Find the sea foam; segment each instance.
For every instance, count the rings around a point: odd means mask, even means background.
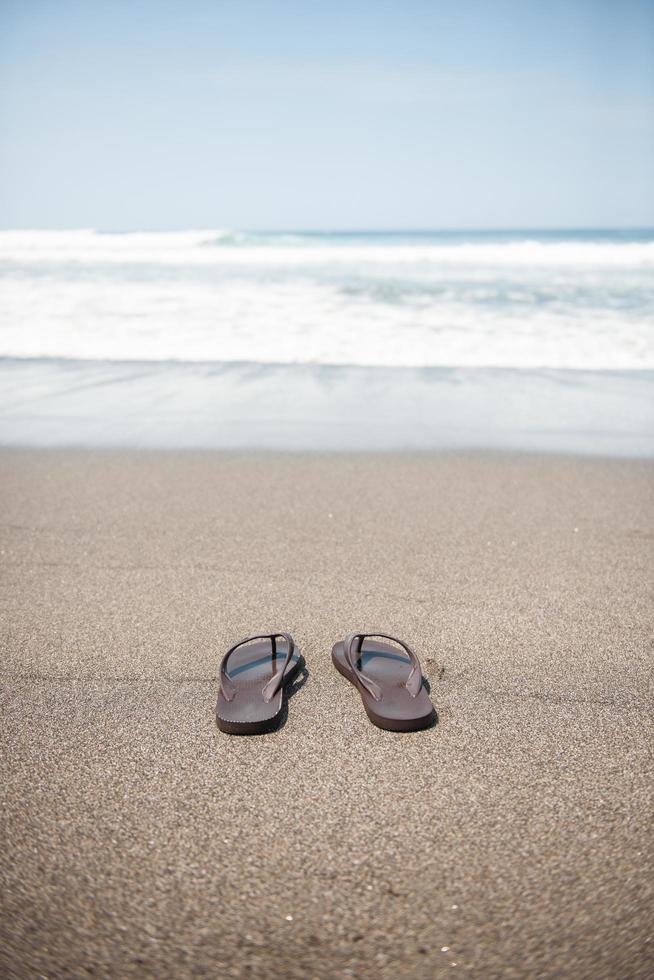
[[[654,237],[645,235],[536,234],[380,235],[251,234],[217,230],[116,234],[81,231],[0,231],[0,356],[108,360],[287,363],[363,366],[654,369]]]

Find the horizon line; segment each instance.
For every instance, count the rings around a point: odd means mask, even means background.
[[[468,225],[454,226],[336,227],[321,226],[312,228],[292,227],[261,228],[229,226],[188,226],[112,228],[83,225],[67,226],[4,226],[0,224],[0,232],[92,232],[98,234],[171,234],[183,232],[253,234],[264,235],[286,234],[307,235],[357,235],[364,234],[387,235],[410,234],[454,234],[469,232],[480,233],[569,232],[654,232],[654,224],[539,225],[503,226],[499,225],[479,226]]]

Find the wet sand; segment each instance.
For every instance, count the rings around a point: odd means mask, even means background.
[[[654,466],[651,462],[506,455],[318,456],[15,450],[0,453],[3,748],[0,969],[5,976],[386,978],[481,977],[649,977],[654,971],[654,895],[651,588]],[[436,727],[410,735],[382,732],[369,725],[358,696],[330,665],[331,644],[353,628],[381,627],[414,643],[439,713]],[[308,662],[278,733],[239,740],[215,727],[216,667],[227,645],[262,628],[290,629]]]
[[[0,358],[0,445],[10,447],[178,450],[333,452],[385,452],[520,451],[636,458],[654,458],[654,370],[611,371],[480,368],[392,368],[314,364],[202,363],[142,361],[104,361],[43,358]]]

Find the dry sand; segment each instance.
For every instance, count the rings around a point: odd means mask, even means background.
[[[654,467],[651,463],[487,455],[333,457],[4,451],[0,456],[2,499],[3,832],[0,969],[9,977],[446,977],[649,977],[654,973],[651,578]],[[213,718],[216,666],[227,644],[262,628],[291,629],[307,660],[308,676],[290,700],[287,720],[276,734],[241,739],[219,733]],[[369,625],[399,633],[416,646],[431,687],[440,722],[428,731],[406,735],[382,732],[369,725],[357,694],[331,667],[330,645],[349,630]]]

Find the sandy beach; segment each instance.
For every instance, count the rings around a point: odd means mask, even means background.
[[[0,454],[1,494],[3,752],[0,970],[5,977],[222,977],[363,978],[504,977],[645,978],[654,974],[654,895],[651,582],[654,463],[646,461],[491,454],[375,456],[3,450]],[[412,642],[421,659],[439,718],[433,729],[406,735],[381,732],[368,723],[357,694],[331,667],[330,646],[352,628],[381,627]],[[296,683],[283,726],[272,735],[238,739],[219,732],[214,719],[217,665],[227,646],[251,632],[290,629],[307,661],[307,673]]]

